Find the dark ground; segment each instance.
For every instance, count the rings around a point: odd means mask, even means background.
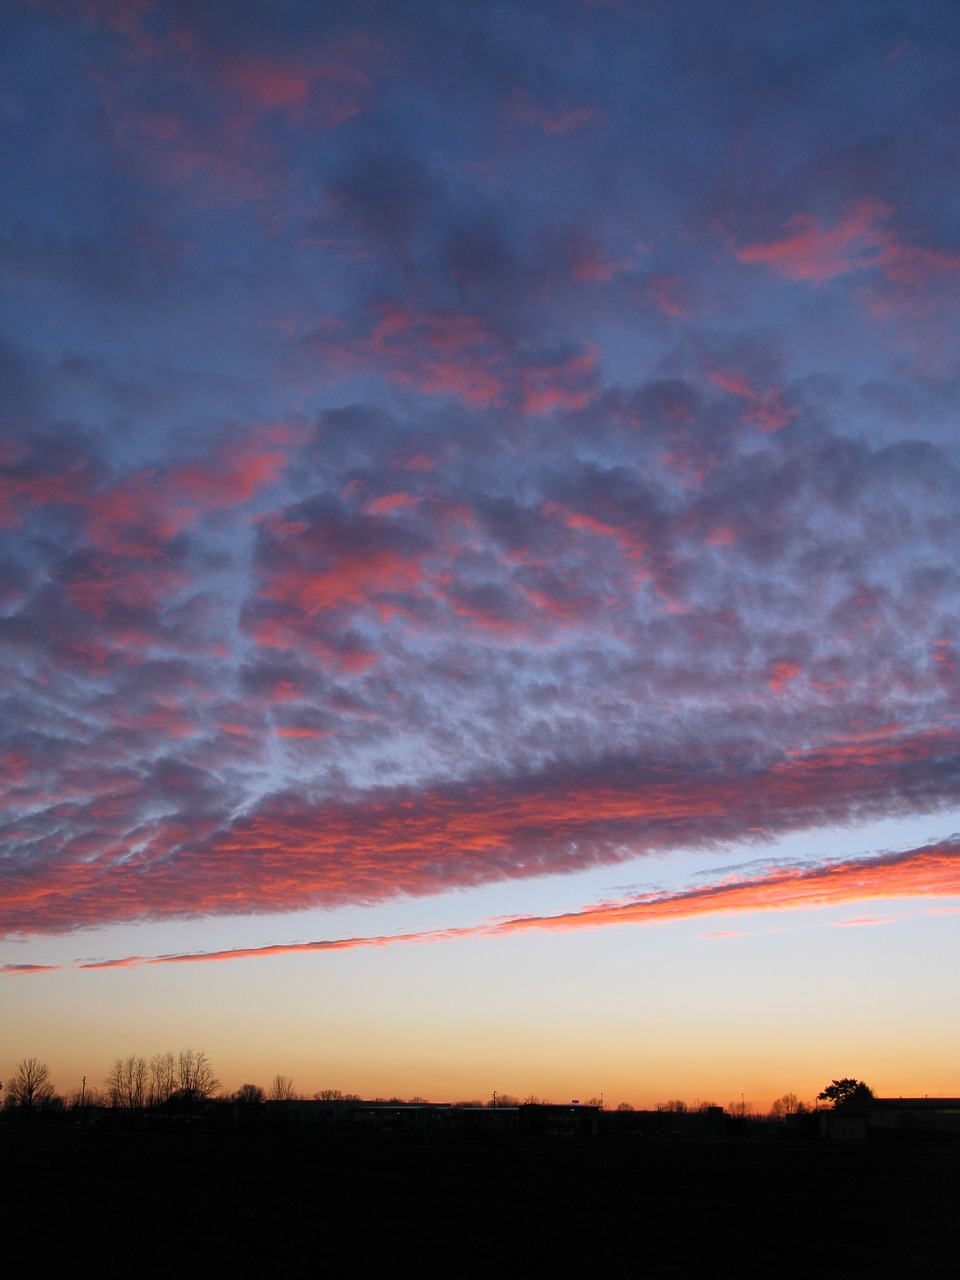
[[[515,1272],[536,1277],[775,1277],[779,1280],[839,1277],[950,1277],[960,1273],[960,1143],[697,1142],[523,1137],[478,1138],[300,1132],[100,1131],[76,1127],[0,1127],[0,1238],[8,1264],[22,1252],[17,1277],[88,1273],[97,1277],[212,1277],[264,1273],[292,1277],[337,1274],[465,1277]]]

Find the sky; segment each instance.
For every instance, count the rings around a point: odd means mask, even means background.
[[[668,1098],[766,1106],[787,1090],[808,1101],[834,1076],[857,1075],[885,1095],[960,1095],[960,396],[960,11],[951,0],[808,0],[796,5],[700,0],[330,0],[5,0],[0,17],[0,992],[3,1073],[26,1055],[45,1060],[61,1092],[102,1081],[117,1055],[205,1050],[227,1090],[287,1073],[298,1089],[452,1100],[508,1093],[651,1106]]]

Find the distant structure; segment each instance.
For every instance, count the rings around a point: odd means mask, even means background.
[[[880,1140],[895,1138],[947,1136],[960,1137],[960,1098],[873,1098],[861,1103],[849,1103],[839,1108],[819,1112],[820,1137],[828,1139],[846,1141]]]

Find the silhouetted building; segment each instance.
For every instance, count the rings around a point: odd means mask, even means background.
[[[551,1136],[596,1136],[599,1131],[600,1108],[595,1105],[530,1103],[519,1106],[519,1129],[521,1133]]]
[[[820,1133],[823,1138],[845,1141],[856,1141],[916,1137],[960,1137],[960,1098],[874,1098],[866,1101],[819,1112]]]

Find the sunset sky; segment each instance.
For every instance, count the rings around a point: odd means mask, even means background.
[[[788,1089],[808,1101],[834,1076],[858,1075],[880,1094],[960,1095],[960,9],[953,0],[731,0],[273,0],[5,0],[0,13],[0,946],[1,1079],[26,1055],[46,1060],[60,1092],[102,1082],[115,1056],[204,1048],[227,1090],[287,1073],[300,1091],[488,1099],[493,1091],[651,1106],[667,1098],[767,1106]]]

